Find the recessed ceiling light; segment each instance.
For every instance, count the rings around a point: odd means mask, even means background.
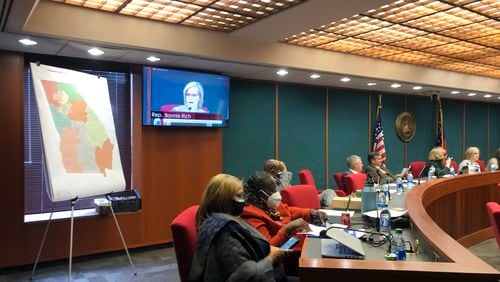
[[[397,88],[401,87],[401,84],[397,83],[394,83],[389,86],[392,88]]]
[[[486,94],[482,97],[486,98],[490,98],[493,96],[490,94]]]
[[[500,96],[499,96],[496,98],[500,100]]]
[[[92,48],[88,50],[88,54],[89,53],[94,56],[98,56],[103,54],[105,53],[101,50],[97,48]]]
[[[458,94],[461,92],[459,91],[454,90],[454,91],[449,92],[454,95]]]
[[[375,86],[378,84],[374,82],[369,82],[368,81],[367,86]]]
[[[27,38],[22,38],[24,39],[20,39],[19,42],[23,44],[23,45],[30,46],[38,44],[37,42]]]
[[[288,74],[288,71],[284,69],[281,69],[276,72],[276,73],[281,76],[284,76]]]
[[[347,82],[351,81],[351,78],[347,77],[344,77],[339,80],[343,82]]]
[[[471,92],[467,94],[468,96],[473,97],[471,96],[476,96],[477,94],[473,92]]]
[[[310,77],[312,79],[317,79],[321,77],[321,75],[317,74],[311,74]]]
[[[161,60],[161,58],[154,56],[150,56],[146,58],[148,61],[152,62],[156,62]]]
[[[424,88],[421,86],[415,86],[411,89],[416,90],[420,90]]]

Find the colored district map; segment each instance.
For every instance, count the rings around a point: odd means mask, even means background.
[[[106,176],[106,169],[112,169],[112,162],[114,145],[107,134],[103,125],[95,113],[88,105],[85,100],[78,92],[75,86],[71,84],[42,80],[42,84],[46,94],[52,117],[60,138],[60,145],[59,149],[61,153],[63,165],[67,173],[101,173]]]

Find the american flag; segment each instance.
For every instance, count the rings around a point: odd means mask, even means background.
[[[446,150],[446,141],[444,131],[444,127],[443,114],[440,100],[438,100],[438,109],[439,107],[438,114],[438,122],[437,135],[436,146],[441,147]]]
[[[373,152],[378,152],[380,153],[384,164],[386,161],[386,155],[384,141],[384,135],[382,123],[382,117],[381,108],[382,110],[381,101],[381,97],[379,94],[379,102],[377,107],[376,118],[376,124],[374,132],[374,139]]]

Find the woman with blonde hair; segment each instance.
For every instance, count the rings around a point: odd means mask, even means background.
[[[441,147],[435,147],[428,153],[428,160],[425,166],[420,175],[424,176],[428,175],[429,169],[434,166],[435,171],[434,175],[439,178],[450,173],[450,169],[451,159],[447,157],[447,153],[445,149]]]
[[[189,279],[191,281],[274,281],[278,278],[287,278],[272,266],[283,260],[287,251],[270,246],[269,242],[254,228],[239,218],[245,205],[243,186],[242,182],[234,176],[219,173],[210,180],[203,194],[197,215],[198,233],[198,239],[195,253],[193,259]]]
[[[478,163],[477,164],[477,160],[479,160],[480,155],[480,151],[478,147],[468,147],[465,152],[465,159],[459,164],[458,171],[460,173],[468,173],[469,169],[472,167],[476,168],[474,169],[479,169],[479,173],[480,171],[480,167]]]

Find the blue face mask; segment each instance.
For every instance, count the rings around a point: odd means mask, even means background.
[[[246,204],[245,200],[238,200],[232,199],[231,206],[231,210],[230,214],[234,216],[238,216],[242,214],[245,206]]]

